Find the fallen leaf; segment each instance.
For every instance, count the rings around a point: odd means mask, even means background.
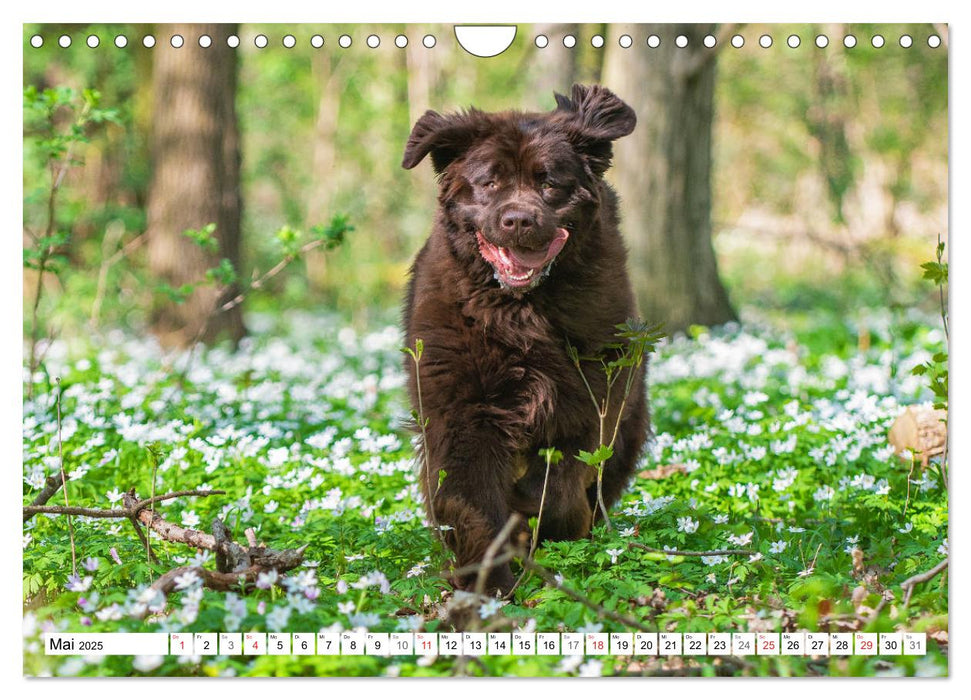
[[[645,470],[638,473],[639,478],[654,480],[664,479],[676,473],[687,473],[687,469],[685,465],[678,463],[673,464],[661,465],[653,470]]]

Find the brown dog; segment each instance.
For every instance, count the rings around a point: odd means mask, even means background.
[[[605,88],[576,85],[570,98],[555,94],[557,109],[548,113],[486,113],[475,110],[445,116],[429,110],[416,122],[405,149],[403,168],[412,169],[428,154],[440,181],[439,206],[431,236],[414,261],[404,316],[408,345],[421,338],[425,350],[417,373],[409,361],[411,401],[427,421],[421,482],[431,518],[446,527],[446,537],[460,567],[477,562],[514,510],[527,518],[538,513],[546,465],[538,450],[555,446],[565,457],[551,471],[541,523],[540,539],[576,539],[589,533],[596,507],[595,469],[574,459],[579,450],[594,451],[599,444],[600,421],[589,391],[568,353],[568,343],[583,356],[595,356],[617,340],[615,326],[636,314],[618,222],[616,195],[602,178],[612,158],[612,141],[632,132],[637,118],[629,106]],[[645,439],[649,421],[642,369],[626,404],[611,459],[605,465],[602,488],[606,505],[615,502],[627,485]],[[606,395],[606,381],[599,361],[584,362],[584,374],[599,402]],[[487,590],[508,592],[514,580],[508,563],[491,570]],[[621,406],[622,391],[612,393],[608,424],[613,426]]]

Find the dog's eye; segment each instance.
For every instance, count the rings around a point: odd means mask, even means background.
[[[487,189],[493,189],[491,190],[497,189],[498,185],[496,181],[494,180],[490,180],[484,183],[483,182],[483,187]]]
[[[554,185],[551,181],[547,180],[546,180],[541,183],[541,189],[545,191],[548,191],[554,189]]]

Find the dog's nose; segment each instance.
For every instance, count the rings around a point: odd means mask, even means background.
[[[535,222],[534,217],[527,212],[520,210],[512,209],[506,211],[502,216],[500,221],[501,227],[505,233],[525,232],[534,226]]]

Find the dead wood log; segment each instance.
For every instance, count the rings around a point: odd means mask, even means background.
[[[200,566],[182,566],[174,569],[161,576],[150,587],[166,595],[177,589],[177,579],[193,572],[201,580],[203,586],[215,591],[228,591],[232,590],[244,592],[255,585],[259,573],[263,572],[262,567],[253,567],[240,571],[230,573],[210,570]]]
[[[164,540],[186,544],[195,548],[214,552],[217,557],[217,566],[221,573],[235,573],[255,567],[261,570],[275,569],[282,571],[293,568],[302,562],[307,545],[296,549],[276,550],[263,546],[244,547],[230,539],[230,534],[224,523],[216,519],[213,523],[214,535],[189,528],[185,528],[165,520],[158,512],[136,507],[140,504],[132,490],[124,496],[124,506],[134,511],[135,517],[147,527],[159,534]]]

